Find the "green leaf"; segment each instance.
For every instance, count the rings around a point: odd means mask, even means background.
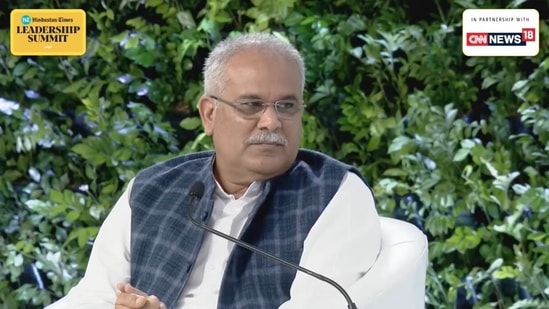
[[[133,49],[139,46],[139,38],[137,35],[133,35],[128,38],[127,39],[123,45],[125,49]]]
[[[77,242],[79,247],[82,248],[87,245],[89,239],[88,237],[88,233],[86,229],[79,229],[77,235]]]
[[[50,210],[49,215],[50,217],[54,217],[60,215],[65,214],[67,209],[67,205],[63,204],[58,204],[48,209]]]
[[[180,24],[186,28],[195,28],[196,26],[196,24],[193,17],[189,11],[179,11],[176,15],[177,18]]]
[[[49,208],[49,204],[46,202],[40,200],[34,199],[30,200],[26,200],[25,204],[29,209],[39,214],[45,215],[48,214]]]
[[[109,20],[114,20],[114,13],[112,9],[107,9],[106,11],[106,15]]]
[[[23,173],[18,170],[17,170],[9,169],[11,170],[4,171],[3,177],[6,181],[11,182],[13,182],[23,176]]]
[[[502,266],[501,268],[497,270],[493,273],[493,277],[496,279],[503,280],[501,279],[516,278],[520,275],[520,273],[515,267],[507,266]]]
[[[22,77],[22,78],[24,81],[28,81],[34,78],[38,72],[38,68],[34,67],[30,67],[24,74]]]
[[[180,123],[180,126],[184,129],[191,131],[196,129],[200,127],[201,126],[201,122],[200,118],[196,117],[186,117],[188,118],[184,118]]]
[[[163,1],[165,0],[146,0],[145,2],[145,6],[148,7],[156,7],[165,2]]]
[[[452,236],[446,240],[446,243],[450,245],[451,250],[456,250],[462,254],[464,254],[468,250],[477,247],[481,241],[481,239],[476,231],[468,229],[461,227],[457,227]]]
[[[460,144],[462,148],[469,149],[470,149],[476,146],[477,144],[476,142],[470,139],[463,139]]]
[[[136,63],[145,67],[149,67],[153,65],[155,61],[155,52],[153,51],[146,51],[145,48],[141,47],[138,47],[134,48],[126,49],[124,53],[126,57],[136,62]]]
[[[165,16],[169,11],[169,5],[165,3],[162,3],[156,7],[155,12],[163,16]]]
[[[147,23],[141,16],[126,20],[126,25],[130,26],[136,29],[141,29],[147,26]],[[125,39],[126,39],[128,35],[128,31],[125,31],[114,37],[113,36],[113,40],[115,37],[117,41],[120,42]]]
[[[65,203],[63,195],[60,191],[53,189],[50,192],[50,199],[52,202],[61,204]]]
[[[407,176],[408,174],[407,172],[401,169],[397,168],[392,168],[385,170],[383,173],[384,176],[392,177],[396,177]]]
[[[100,219],[103,212],[101,208],[95,205],[91,207],[90,206],[89,213],[94,219],[98,220]]]
[[[461,148],[453,155],[452,161],[457,162],[463,161],[468,155],[469,155],[470,151],[469,149]]]
[[[77,80],[79,81],[75,81],[69,84],[68,85],[68,86],[63,89],[62,88],[63,93],[69,94],[70,93],[78,93],[84,83],[84,80]]]
[[[77,144],[72,147],[72,151],[76,152],[78,154],[87,159],[91,159],[93,157],[92,153],[95,153],[95,150],[88,145],[84,143],[80,143],[82,144]]]
[[[511,90],[513,91],[517,91],[522,89],[523,88],[528,84],[528,80],[519,80],[514,83]]]
[[[101,194],[104,195],[108,195],[113,193],[116,192],[117,188],[117,184],[114,182],[110,182],[101,189]]]
[[[368,151],[373,151],[379,149],[380,144],[381,140],[381,136],[377,135],[373,136],[371,136],[368,141],[367,148]]]
[[[501,268],[503,264],[503,259],[501,258],[496,258],[490,265],[488,269],[487,270],[488,273],[491,273]]]
[[[133,152],[132,153],[132,149],[128,148],[118,148],[120,149],[116,149],[113,154],[113,158],[118,161],[125,161],[129,160],[132,156]]]
[[[389,147],[388,152],[389,154],[400,152],[407,146],[413,144],[413,140],[406,136],[399,136],[394,139]]]
[[[66,215],[66,220],[70,222],[74,222],[79,218],[80,214],[80,212],[73,210]]]
[[[15,67],[12,74],[16,76],[21,76],[26,72],[29,67],[29,65],[25,62],[19,62]]]
[[[13,266],[16,267],[21,267],[23,265],[24,259],[22,255],[23,254],[18,254],[14,257],[13,262]]]

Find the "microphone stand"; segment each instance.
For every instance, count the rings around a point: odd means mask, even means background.
[[[190,194],[191,198],[191,205],[187,212],[187,217],[192,223],[200,228],[234,243],[251,251],[259,254],[263,256],[274,260],[286,266],[300,271],[329,284],[336,288],[344,297],[348,305],[347,304],[348,309],[358,309],[348,294],[338,283],[331,279],[301,266],[294,264],[260,249],[230,235],[223,233],[208,226],[196,220],[192,217],[191,212],[195,205],[202,196],[203,192],[203,185],[201,190],[191,190]],[[194,185],[190,188],[193,189]]]

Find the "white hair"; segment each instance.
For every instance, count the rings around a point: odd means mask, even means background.
[[[258,32],[260,33],[254,33],[240,34],[236,36],[227,38],[219,43],[210,53],[205,62],[203,70],[204,78],[204,94],[217,94],[222,91],[222,85],[226,82],[225,67],[230,58],[241,51],[252,49],[258,49],[279,54],[287,57],[295,62],[301,75],[301,89],[303,93],[305,82],[305,71],[303,58],[297,49],[286,40],[279,37],[273,34]]]

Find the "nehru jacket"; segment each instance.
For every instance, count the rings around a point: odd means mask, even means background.
[[[207,223],[213,207],[216,184],[212,169],[215,152],[200,152],[171,159],[143,170],[136,176],[130,196],[131,217],[131,284],[144,292],[158,296],[169,308],[173,308],[181,294],[192,270],[206,232],[192,224],[187,217],[188,212],[197,220]],[[360,175],[354,168],[321,153],[310,150],[300,149],[293,165],[286,173],[266,181],[262,194],[252,211],[239,238],[246,242],[295,264],[299,264],[304,242],[309,231],[337,191],[344,176],[350,171]],[[236,245],[231,254],[222,280],[217,309],[276,308],[290,298],[290,288],[296,274],[294,270]],[[188,191],[196,181],[202,181],[206,187],[200,200],[191,205]]]

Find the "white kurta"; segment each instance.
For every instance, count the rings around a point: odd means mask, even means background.
[[[300,265],[332,279],[346,289],[352,289],[353,284],[373,265],[380,249],[380,233],[379,219],[371,191],[356,174],[348,172],[336,193],[310,231],[305,241]],[[46,309],[82,308],[80,309],[114,308],[116,284],[130,281],[130,242],[131,210],[129,203],[131,182],[102,225],[96,238],[84,277],[65,297]],[[211,234],[206,234],[193,271],[175,309],[215,309],[222,278],[233,244],[222,238]],[[215,197],[214,208],[208,226],[238,238],[254,204],[261,194],[262,183],[254,183],[241,198],[237,199],[225,193],[219,185]],[[291,299],[282,305],[279,309],[293,309],[312,308],[321,309],[348,308],[344,298],[333,286],[298,271],[291,288]],[[361,294],[351,294],[351,297],[360,309]]]

